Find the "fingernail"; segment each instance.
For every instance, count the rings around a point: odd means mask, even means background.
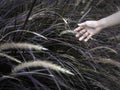
[[[84,27],[80,24],[76,24],[79,26]]]
[[[72,30],[75,32],[76,32],[76,29]]]
[[[86,42],[87,42],[87,40],[83,40]]]
[[[76,34],[76,38],[77,37],[80,35]]]

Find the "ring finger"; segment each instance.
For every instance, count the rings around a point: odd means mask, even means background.
[[[87,35],[88,37],[90,33],[87,32],[85,33],[80,37],[79,36],[79,41],[81,41],[87,38]]]

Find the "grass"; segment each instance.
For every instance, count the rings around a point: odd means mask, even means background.
[[[28,43],[5,43],[0,45],[0,49],[1,51],[4,50],[12,48],[17,48],[24,49],[28,49],[41,50],[47,50],[49,49],[42,47],[44,46],[38,45],[36,45]]]
[[[67,70],[63,68],[58,65],[52,64],[51,62],[45,61],[34,61],[32,62],[28,62],[22,63],[22,64],[17,66],[13,68],[13,73],[18,71],[27,67],[40,67],[38,66],[42,67],[40,66],[52,69],[56,71],[58,71],[72,75],[75,75],[73,73],[68,70]]]
[[[119,35],[120,31],[119,30],[119,26],[108,28],[111,30],[105,30],[92,38],[89,42],[80,42],[75,38],[74,34],[73,29],[77,27],[77,23],[80,23],[87,20],[97,20],[101,18],[109,15],[119,10],[119,4],[120,6],[119,0],[108,0],[110,1],[104,0],[19,0],[21,1],[13,0],[1,0],[0,3],[0,30],[0,59],[1,57],[0,64],[1,71],[0,74],[0,89],[3,90],[21,90],[19,89],[26,90],[120,90],[120,68],[119,64],[120,64],[119,56],[120,51],[119,46],[120,41]]]

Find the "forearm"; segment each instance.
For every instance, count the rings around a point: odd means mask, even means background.
[[[111,15],[105,18],[98,20],[98,22],[102,29],[113,26],[120,24],[120,11],[118,11],[118,12]]]

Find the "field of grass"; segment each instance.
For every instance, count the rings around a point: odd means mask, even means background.
[[[116,12],[120,10],[120,0],[1,0],[0,3],[0,90],[120,90],[120,59],[119,61],[120,55],[120,25],[108,28],[95,36],[90,40],[88,42],[78,41],[75,37],[73,30],[77,27],[77,23],[83,22],[87,20],[97,20],[107,16]]]

